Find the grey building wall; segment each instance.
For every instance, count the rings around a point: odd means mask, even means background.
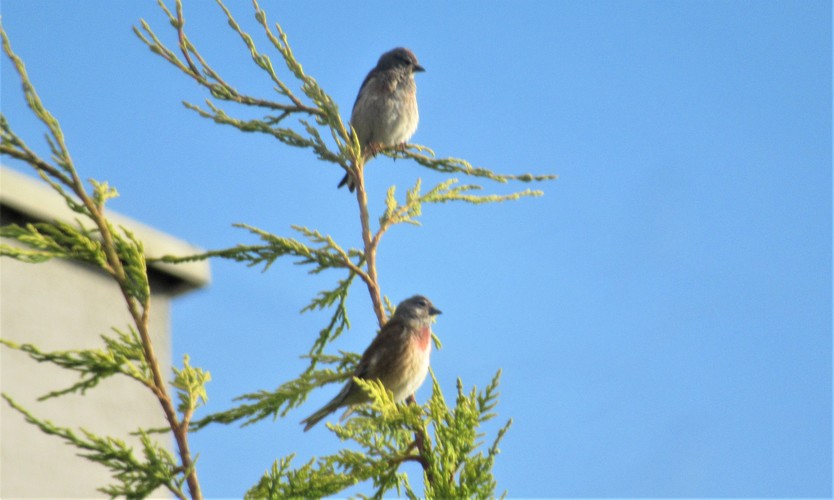
[[[130,319],[118,288],[103,272],[86,265],[57,260],[41,264],[25,264],[3,257],[0,261],[0,337],[19,343],[31,343],[46,351],[101,347],[100,335],[112,333],[111,327],[127,329]],[[126,377],[118,375],[106,380],[83,396],[71,395],[40,402],[36,398],[50,391],[66,387],[77,381],[76,375],[46,363],[36,363],[23,353],[0,346],[0,389],[35,414],[63,427],[84,427],[98,434],[122,438],[139,452],[139,441],[128,434],[140,427],[165,427],[165,422],[159,404],[149,391]],[[65,444],[60,438],[43,434],[4,402],[0,402],[0,498],[48,497],[79,498],[103,497],[96,489],[111,482],[109,473],[105,468],[77,456],[75,448]],[[184,266],[160,266],[150,269],[152,297],[151,322],[155,349],[165,375],[171,374],[170,308],[173,297],[208,284],[209,272],[207,263]],[[0,217],[3,223],[58,219],[69,221],[77,216],[63,206],[63,200],[39,180],[2,168],[0,172]],[[197,253],[198,249],[126,218],[115,216],[115,221],[133,230],[144,243],[149,255]],[[170,438],[162,436],[163,442],[171,449]],[[166,491],[158,491],[159,496],[167,496]]]

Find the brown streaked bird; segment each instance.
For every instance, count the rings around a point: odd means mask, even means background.
[[[411,50],[399,47],[385,53],[380,58],[375,68],[370,71],[362,83],[353,107],[350,123],[355,130],[363,150],[363,157],[367,159],[386,147],[401,145],[406,143],[416,131],[419,119],[416,95],[416,84],[413,73],[425,71]],[[346,185],[352,193],[355,188],[355,184],[350,174],[345,174],[338,187]]]
[[[423,382],[428,371],[431,348],[431,317],[442,313],[425,297],[418,294],[398,304],[394,314],[364,352],[352,376],[366,380],[378,380],[393,393],[395,401],[400,402],[415,392]],[[335,397],[323,407],[302,421],[304,432],[340,407],[368,402],[369,398],[363,389],[351,379]]]

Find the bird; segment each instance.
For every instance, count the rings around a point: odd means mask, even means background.
[[[393,393],[395,402],[401,402],[410,396],[422,385],[428,371],[431,348],[431,318],[442,313],[423,295],[416,295],[401,302],[397,307],[394,313],[364,352],[351,378],[334,398],[317,411],[302,421],[305,432],[321,420],[341,407],[364,403],[370,400],[365,391],[353,381],[353,377],[365,380],[379,380],[385,388]],[[349,409],[342,418],[343,419],[350,413]]]
[[[350,123],[355,131],[361,145],[364,159],[374,155],[386,147],[404,145],[416,131],[419,119],[414,74],[426,71],[419,63],[413,52],[405,48],[399,47],[382,54],[377,64],[366,76],[360,88],[353,107]],[[337,187],[347,186],[352,193],[355,188],[355,182],[347,172]]]

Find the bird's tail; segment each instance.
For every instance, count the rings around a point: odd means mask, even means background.
[[[334,411],[339,406],[332,401],[305,419],[301,421],[301,424],[305,424],[304,429],[305,432],[314,426],[314,425]]]
[[[336,396],[323,407],[305,419],[300,422],[305,425],[304,429],[305,433],[308,430],[321,420],[343,405],[350,391],[352,384],[348,383]]]
[[[347,185],[350,192],[354,192],[355,188],[355,185],[352,178],[347,172],[341,181],[338,185],[338,188],[340,188],[346,185]]]

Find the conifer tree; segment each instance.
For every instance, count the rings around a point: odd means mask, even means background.
[[[0,153],[28,165],[66,201],[79,217],[77,224],[51,222],[3,226],[0,235],[17,241],[19,245],[2,245],[1,255],[34,264],[56,258],[88,263],[101,269],[116,282],[133,320],[128,326],[114,326],[113,334],[102,336],[101,348],[46,353],[36,346],[0,339],[5,348],[21,350],[37,361],[52,363],[79,375],[79,382],[43,396],[49,398],[92,390],[103,378],[125,375],[148,389],[157,398],[169,429],[138,429],[142,445],[140,457],[117,436],[99,436],[92,431],[72,429],[41,419],[5,393],[1,396],[34,426],[75,446],[79,454],[110,469],[114,481],[100,490],[112,496],[143,497],[162,486],[179,498],[202,498],[198,470],[189,447],[189,435],[210,425],[249,424],[268,418],[280,418],[304,404],[310,392],[328,384],[342,384],[350,377],[360,356],[355,353],[330,351],[331,343],[350,327],[346,298],[350,292],[368,293],[380,328],[393,309],[379,285],[376,263],[382,237],[397,224],[419,225],[423,205],[456,202],[475,204],[495,203],[542,195],[540,190],[526,189],[509,194],[482,194],[479,182],[534,182],[552,179],[550,175],[505,175],[471,165],[463,159],[436,156],[430,148],[415,144],[381,150],[380,155],[412,162],[449,178],[425,190],[419,180],[400,197],[395,185],[386,190],[384,212],[373,221],[368,208],[369,193],[364,182],[365,163],[356,133],[344,121],[335,102],[301,66],[279,24],[271,24],[256,0],[253,14],[270,45],[261,49],[220,0],[216,2],[241,40],[241,47],[274,86],[278,97],[267,98],[243,94],[213,68],[188,35],[181,0],[176,0],[173,10],[160,0],[159,5],[168,19],[177,43],[169,47],[145,20],[133,29],[138,37],[155,54],[204,88],[210,96],[203,105],[183,103],[200,117],[247,132],[267,134],[285,145],[309,150],[319,160],[352,174],[355,181],[357,246],[348,246],[315,229],[293,225],[291,235],[277,235],[249,225],[239,224],[245,242],[195,255],[166,256],[158,259],[169,264],[217,258],[268,268],[279,258],[291,259],[314,274],[325,273],[334,277],[333,286],[318,293],[301,312],[322,311],[330,317],[318,332],[310,332],[311,346],[304,355],[308,365],[297,377],[274,388],[253,390],[240,396],[232,409],[196,417],[207,396],[208,370],[192,366],[187,355],[172,374],[162,374],[149,333],[150,293],[143,244],[131,232],[110,223],[104,205],[118,193],[105,182],[91,181],[87,187],[72,159],[59,124],[42,102],[1,26],[3,50],[17,69],[29,108],[46,127],[51,159],[40,157],[13,130],[6,116],[0,115]],[[429,498],[489,497],[497,493],[492,467],[510,420],[484,443],[478,426],[495,417],[500,369],[481,391],[458,380],[453,401],[447,401],[432,373],[430,398],[424,403],[395,404],[391,393],[378,382],[355,379],[373,400],[343,424],[327,424],[337,438],[354,444],[338,453],[297,463],[292,452],[277,459],[245,496],[252,498],[316,497],[336,494],[358,483],[368,484],[367,494],[376,497],[393,494],[417,497],[410,483],[422,481],[422,494]],[[420,464],[423,477],[411,478],[398,470],[401,463],[410,461]],[[159,432],[171,432],[176,446],[172,454],[156,438]],[[234,114],[244,107],[263,113],[259,119],[244,119]],[[347,223],[346,214],[333,214],[338,223]],[[474,183],[460,183],[458,176],[472,179]]]

